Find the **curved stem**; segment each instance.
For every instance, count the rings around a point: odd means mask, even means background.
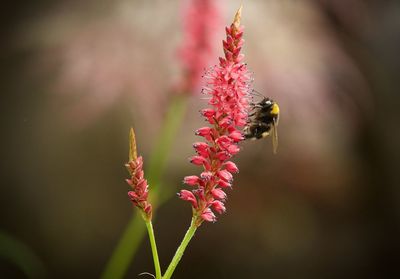
[[[115,249],[113,254],[106,266],[100,278],[102,279],[106,279],[123,278],[135,253],[137,250],[141,241],[145,234],[146,230],[141,216],[138,210],[133,216],[122,235],[116,248]]]
[[[34,251],[20,240],[13,236],[1,230],[0,233],[0,258],[6,262],[10,264],[15,265],[15,268],[21,271],[21,275],[24,274],[26,275],[22,277],[31,278],[47,278],[46,270],[42,260],[38,257]]]
[[[165,167],[167,159],[177,132],[183,119],[183,116],[186,110],[187,98],[184,94],[174,96],[171,102],[164,122],[161,129],[160,136],[157,141],[150,157],[149,163],[146,174],[150,187],[150,196],[153,208],[153,221],[159,201],[164,201],[164,199],[159,199],[160,193],[160,184],[161,176]],[[119,279],[123,278],[145,234],[145,229],[142,218],[137,211],[132,217],[126,227],[124,232],[110,258],[105,268],[101,277],[103,279]]]
[[[151,221],[146,221],[146,225],[148,232],[153,258],[155,268],[156,278],[157,279],[161,279],[161,272],[157,249],[156,244],[153,227]]]
[[[184,237],[173,258],[167,270],[162,278],[163,279],[169,279],[172,275],[179,262],[180,261],[187,246],[194,235],[197,228],[198,227],[196,223],[197,217],[194,216],[192,219],[191,224]]]
[[[160,135],[150,156],[148,171],[146,172],[146,176],[151,187],[151,191],[155,192],[159,188],[160,184],[160,180],[165,167],[168,156],[175,139],[177,133],[183,119],[183,116],[186,110],[186,96],[176,95],[172,100],[167,113],[164,124],[161,128]]]

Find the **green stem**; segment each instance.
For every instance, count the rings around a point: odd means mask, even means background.
[[[198,226],[196,224],[197,217],[194,216],[192,219],[191,224],[184,237],[173,258],[167,270],[162,278],[163,279],[169,279],[172,275],[174,271],[182,257],[185,250],[192,237],[193,237]]]
[[[161,279],[161,270],[158,255],[156,244],[153,227],[151,221],[146,221],[146,225],[148,232],[150,242],[151,246],[154,264],[155,267],[156,279]]]
[[[14,236],[7,233],[3,231],[0,231],[0,259],[15,271],[19,270],[21,271],[20,275],[25,274],[24,278],[38,279],[39,278],[47,278],[46,273],[45,267],[43,263],[39,257],[35,254],[33,250],[21,241]],[[3,275],[6,277],[8,275]]]
[[[151,187],[151,191],[155,192],[159,189],[161,177],[166,165],[166,161],[177,134],[179,128],[183,119],[183,116],[186,110],[186,103],[187,98],[184,96],[176,95],[172,100],[167,113],[164,124],[157,138],[157,142],[155,143],[155,147],[150,156],[149,164],[146,176]]]
[[[134,215],[125,229],[113,254],[106,266],[100,279],[106,279],[123,278],[135,253],[137,250],[141,241],[145,234],[146,229],[145,228],[142,217],[138,210]]]
[[[148,179],[150,187],[150,196],[153,208],[153,221],[156,211],[160,194],[160,184],[161,176],[165,167],[167,159],[177,132],[181,124],[186,109],[187,97],[183,95],[175,95],[172,99],[159,136],[154,148],[150,157],[149,164],[145,175]],[[138,212],[133,215],[124,231],[103,272],[101,279],[119,279],[123,278],[145,234],[145,229],[142,218]]]

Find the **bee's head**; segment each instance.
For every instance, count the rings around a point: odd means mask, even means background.
[[[264,97],[258,104],[259,107],[262,108],[267,109],[269,110],[272,106],[274,102],[272,99],[268,98],[266,98]]]
[[[264,111],[269,111],[270,114],[275,115],[279,115],[279,107],[277,103],[271,99],[269,98],[264,98],[259,104],[261,108],[263,108]]]
[[[279,114],[280,109],[279,108],[278,104],[275,102],[273,102],[271,106],[271,114],[275,116],[278,116]]]

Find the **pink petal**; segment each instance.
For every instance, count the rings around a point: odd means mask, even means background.
[[[211,192],[211,193],[215,199],[221,200],[225,200],[226,198],[226,194],[222,189],[218,188],[214,188]]]
[[[230,154],[234,155],[238,153],[240,150],[239,146],[236,145],[236,144],[232,144],[228,146],[227,150]]]
[[[228,161],[224,163],[224,165],[226,169],[227,170],[232,173],[237,173],[239,170],[235,163],[231,161]]]
[[[207,108],[208,109],[205,109],[201,110],[201,114],[205,117],[213,117],[215,114],[215,110]]]
[[[203,165],[206,161],[206,159],[204,157],[200,156],[194,156],[190,158],[190,162],[194,164],[195,165]]]
[[[210,135],[211,131],[211,128],[209,127],[204,127],[199,129],[194,133],[197,135],[201,136],[205,136]]]
[[[198,176],[192,175],[193,176],[188,176],[184,177],[184,178],[183,182],[188,185],[194,186],[198,184],[200,179]]]
[[[194,208],[197,208],[197,200],[193,193],[187,190],[181,190],[179,194],[178,194],[181,199],[185,200],[190,202]]]
[[[212,209],[206,208],[201,215],[202,219],[209,222],[214,222],[216,221],[216,217],[214,213],[210,210]]]
[[[220,200],[216,200],[212,202],[212,206],[214,210],[220,214],[224,213],[226,210],[225,206],[224,206],[223,202],[219,201]]]
[[[218,181],[218,185],[223,188],[227,188],[230,187],[228,188],[232,187],[231,183],[227,181],[221,179],[221,180]]]
[[[235,131],[232,131],[229,135],[230,138],[236,142],[243,140],[244,138],[243,134],[239,131],[237,130],[233,130]]]
[[[229,171],[225,170],[220,170],[222,171],[217,172],[217,175],[223,180],[229,182],[233,180],[233,176],[232,175]]]

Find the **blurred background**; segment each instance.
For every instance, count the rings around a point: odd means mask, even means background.
[[[400,263],[399,219],[400,209],[400,131],[399,127],[400,85],[400,1],[327,0],[245,0],[242,21],[245,28],[245,59],[254,75],[254,88],[277,101],[281,108],[278,155],[272,155],[271,139],[243,143],[243,151],[235,158],[241,172],[235,176],[233,191],[228,191],[227,213],[219,217],[218,223],[201,225],[176,271],[175,278],[393,278]],[[132,207],[127,197],[126,171],[123,165],[128,159],[128,132],[131,125],[135,128],[139,150],[146,162],[157,140],[164,136],[160,131],[170,99],[182,82],[184,63],[179,54],[185,46],[185,21],[182,17],[191,1],[100,0],[58,1],[39,0],[34,2],[8,1],[0,11],[1,111],[0,278],[98,278],[132,215]],[[189,164],[187,158],[193,154],[192,142],[198,141],[193,131],[205,124],[197,111],[207,105],[196,88],[188,99],[188,108],[171,150],[162,186],[177,192],[185,175],[196,174],[200,170]],[[166,268],[189,223],[191,212],[188,204],[173,196],[160,207],[154,223],[162,267]],[[217,64],[217,55],[222,55],[221,41],[224,35],[224,26],[230,24],[240,1],[216,0],[211,47],[215,47],[215,53],[208,65]],[[154,271],[148,243],[145,237],[125,278],[139,278],[138,273]]]

